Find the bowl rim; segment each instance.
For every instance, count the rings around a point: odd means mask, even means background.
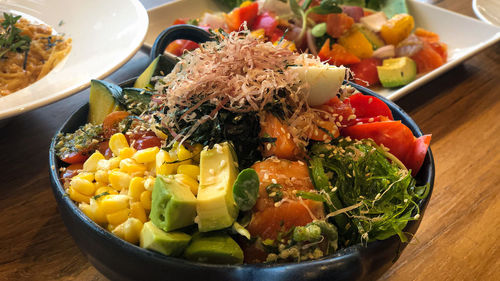
[[[329,264],[333,262],[355,257],[360,254],[363,249],[377,248],[386,243],[392,243],[390,240],[398,237],[394,235],[386,239],[369,242],[365,247],[359,243],[339,250],[331,254],[318,259],[298,262],[243,264],[236,265],[224,264],[213,264],[190,261],[179,257],[174,257],[168,256],[152,251],[145,249],[121,239],[105,229],[93,221],[80,210],[77,205],[67,194],[60,180],[58,172],[61,162],[57,157],[55,153],[55,147],[57,136],[62,133],[77,113],[83,110],[87,110],[88,103],[86,103],[71,114],[57,131],[51,141],[49,149],[49,171],[54,195],[58,203],[62,201],[80,221],[84,223],[85,227],[97,233],[100,237],[132,254],[137,255],[142,259],[152,259],[162,263],[168,263],[175,266],[181,266],[190,265],[200,267],[206,269],[229,269],[233,270],[244,269],[255,269],[286,268],[292,266],[320,266],[324,264]],[[424,163],[428,162],[428,175],[421,184],[429,184],[429,192],[428,196],[419,202],[420,216],[418,219],[409,221],[404,229],[405,231],[417,223],[415,233],[417,231],[431,197],[433,190],[435,175],[435,165],[433,155],[429,145]],[[389,106],[392,113],[397,113],[404,118],[398,120],[409,122],[406,124],[416,137],[422,136],[421,130],[416,123],[409,115],[393,102],[366,88],[350,82],[345,82],[362,93],[374,96],[380,99]],[[131,84],[137,78],[133,78],[119,84],[119,86],[124,87]],[[396,260],[411,240],[413,236],[412,235],[407,243],[400,242],[404,246],[397,254]],[[423,165],[417,176],[425,170]]]

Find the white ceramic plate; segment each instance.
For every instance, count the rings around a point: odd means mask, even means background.
[[[85,88],[89,85],[91,79],[100,79],[110,74],[131,58],[142,45],[148,26],[148,15],[141,3],[137,0],[93,0],[77,1],[55,0],[12,0],[0,2],[0,11],[24,15],[29,19],[35,19],[51,26],[58,32],[72,38],[72,49],[68,56],[47,75],[33,84],[8,96],[0,97],[0,120],[12,116],[25,112],[61,99]]]
[[[475,13],[480,19],[488,23],[495,25],[500,26],[500,0],[473,0],[472,6]]]
[[[383,89],[376,91],[391,100],[395,100],[442,74],[468,58],[500,40],[500,28],[484,23],[475,19],[427,4],[412,0],[407,0],[408,7],[416,22],[416,26],[424,28],[439,34],[442,42],[448,44],[449,57],[447,63],[436,69],[419,77],[411,83],[403,87],[394,89]],[[195,18],[201,16],[204,12],[217,11],[219,8],[213,0],[200,0],[196,5],[192,5],[192,1],[188,0],[178,0],[152,9],[148,11],[150,22],[150,27],[146,36],[145,44],[151,46],[159,33],[167,27],[172,24],[175,19],[180,18]]]

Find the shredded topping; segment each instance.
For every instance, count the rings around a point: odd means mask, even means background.
[[[298,54],[280,46],[276,46],[269,42],[264,42],[251,36],[247,30],[216,37],[218,40],[205,43],[192,52],[187,52],[171,72],[156,84],[156,89],[159,94],[155,99],[164,109],[160,117],[163,126],[169,129],[174,137],[173,141],[186,140],[198,127],[209,119],[214,119],[220,109],[224,109],[233,112],[262,112],[267,104],[280,104],[284,114],[283,118],[286,124],[291,127],[291,134],[294,142],[300,145],[306,145],[309,137],[307,132],[318,127],[313,123],[319,119],[319,110],[309,108],[306,102],[309,94],[309,85],[299,79],[297,72],[288,70],[291,65],[309,66],[322,64],[318,58],[305,54]],[[196,123],[187,133],[179,134],[177,129],[180,121],[193,122],[196,119]],[[195,111],[201,106],[208,103],[214,106],[212,112],[203,116],[198,116]],[[181,116],[175,114],[181,110],[185,110]]]

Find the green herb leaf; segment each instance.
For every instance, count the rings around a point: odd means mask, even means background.
[[[0,26],[1,26],[0,35],[0,57],[4,56],[8,51],[15,52],[24,52],[27,54],[26,50],[29,50],[31,42],[31,38],[25,35],[21,35],[22,30],[14,26],[21,17],[22,16],[15,16],[11,14],[3,13],[4,19]]]
[[[288,0],[289,4],[290,7],[293,13],[299,17],[301,17],[302,19],[303,12],[302,8],[299,5],[296,0]]]
[[[326,199],[320,194],[312,192],[302,191],[297,191],[296,195],[303,198],[303,199],[307,199],[320,202],[326,202]]]
[[[237,178],[233,185],[233,195],[234,199],[240,210],[245,211],[250,210],[255,204],[258,196],[259,186],[259,179],[258,175],[254,169],[248,168],[242,171],[238,174]]]
[[[342,9],[338,4],[336,0],[322,0],[319,6],[311,7],[310,11],[317,14],[323,14],[338,13],[342,13]]]

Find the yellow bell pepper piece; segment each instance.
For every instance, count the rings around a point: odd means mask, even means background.
[[[342,46],[349,52],[353,54],[357,57],[362,59],[366,58],[370,58],[373,54],[373,49],[372,45],[364,35],[360,31],[353,29],[344,35],[339,38],[338,43]]]
[[[409,36],[415,25],[414,20],[412,16],[407,14],[399,14],[392,17],[392,18],[382,25],[380,32],[380,34],[384,41],[388,44],[396,45],[403,40]]]

